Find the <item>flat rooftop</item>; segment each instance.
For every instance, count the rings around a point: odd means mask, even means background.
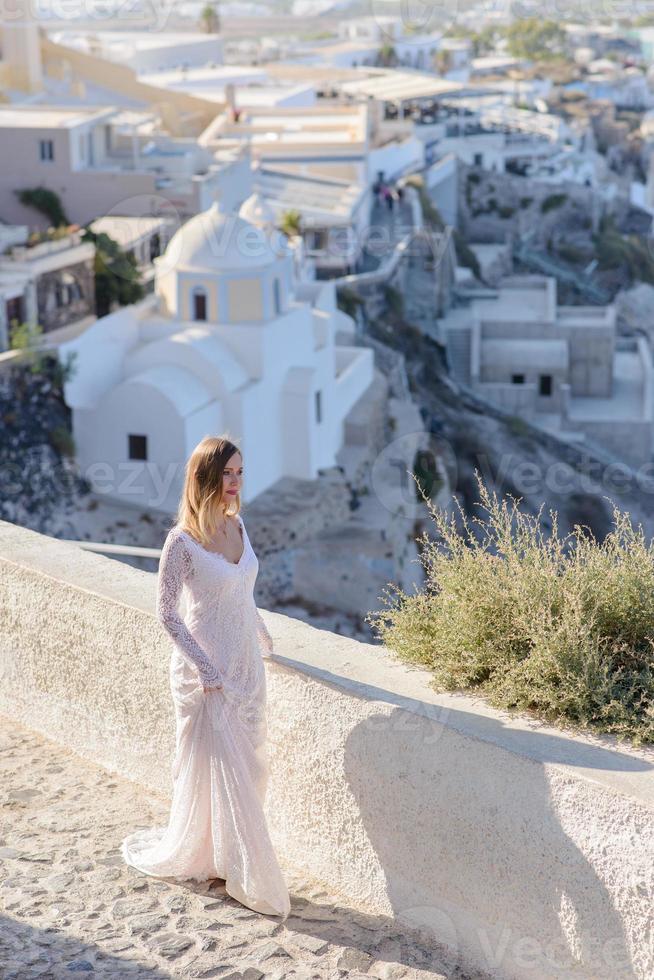
[[[20,106],[0,107],[0,127],[7,128],[48,129],[71,128],[84,124],[96,118],[100,120],[113,112],[113,108],[100,108],[94,107],[86,109],[82,106],[72,108],[34,105],[32,106]]]
[[[143,50],[170,48],[196,43],[205,43],[217,37],[203,32],[152,32],[144,31],[132,32],[95,30],[91,31],[50,31],[50,37],[55,43],[90,52],[98,41],[105,50],[115,49],[117,53],[122,49]]]
[[[358,185],[343,181],[329,180],[280,171],[263,170],[256,181],[258,190],[279,217],[287,209],[300,209],[307,225],[315,224],[326,225],[341,224],[349,219],[364,195],[364,189]]]
[[[616,351],[614,359],[613,390],[612,396],[607,398],[587,397],[574,397],[570,399],[569,418],[578,422],[589,421],[635,421],[644,420],[644,383],[642,365],[639,355],[631,351]]]
[[[349,81],[342,84],[341,89],[345,94],[372,97],[382,101],[399,101],[420,98],[437,97],[459,93],[469,88],[461,83],[446,80],[426,72],[393,70],[378,71],[374,74],[368,73],[358,81]]]
[[[475,300],[474,304],[475,312],[481,320],[495,321],[502,320],[521,322],[551,321],[551,311],[546,289],[512,288],[510,289],[500,289],[497,298]]]

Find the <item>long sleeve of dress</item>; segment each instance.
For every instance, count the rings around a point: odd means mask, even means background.
[[[179,648],[197,669],[204,685],[209,686],[222,682],[221,674],[193,637],[178,612],[178,604],[184,582],[193,574],[192,557],[182,536],[172,529],[167,537],[162,550],[159,566],[156,612],[157,618]]]

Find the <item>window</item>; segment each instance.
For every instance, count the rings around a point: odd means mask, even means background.
[[[512,384],[525,384],[525,374],[512,374],[511,378]]]
[[[54,161],[54,144],[52,139],[41,139],[39,141],[40,161]]]
[[[62,272],[54,284],[54,301],[49,294],[47,304],[50,310],[67,306],[78,300],[83,299],[83,294],[78,282],[72,274],[68,272]]]
[[[147,460],[147,437],[143,435],[128,434],[129,450],[129,459],[138,460]]]
[[[193,319],[197,321],[207,321],[207,300],[206,293],[201,289],[196,289],[193,293]]]
[[[273,283],[274,303],[274,310],[276,315],[278,315],[282,312],[281,307],[281,292],[280,283],[279,279],[275,278]]]
[[[542,396],[551,396],[552,392],[552,375],[540,375],[539,380],[539,394]]]
[[[23,296],[18,296],[10,299],[6,302],[6,313],[7,323],[12,324],[15,320],[20,324],[24,321]]]
[[[482,167],[483,165],[483,154],[481,153],[475,153],[474,156],[474,166],[477,167]]]
[[[315,391],[315,414],[317,423],[321,423],[322,419],[322,412],[321,391]]]
[[[151,263],[155,258],[161,255],[162,250],[161,245],[161,237],[159,233],[154,233],[150,239],[149,244],[149,259]]]

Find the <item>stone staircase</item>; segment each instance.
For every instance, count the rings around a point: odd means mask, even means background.
[[[469,385],[471,378],[470,366],[471,362],[471,332],[468,328],[450,329],[447,334],[447,355],[450,375],[457,381]]]

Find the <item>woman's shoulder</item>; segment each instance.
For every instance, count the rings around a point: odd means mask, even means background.
[[[178,523],[170,527],[166,535],[164,546],[169,550],[173,548],[177,551],[188,551],[188,544],[189,536]]]

